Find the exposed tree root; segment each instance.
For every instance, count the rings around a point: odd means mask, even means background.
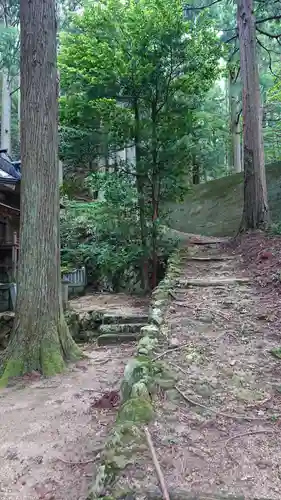
[[[232,436],[226,440],[225,445],[226,447],[232,440],[247,436],[250,436],[258,434],[274,434],[277,432],[274,430],[266,429],[262,429],[260,430],[256,430],[238,434]]]
[[[217,411],[216,409],[209,407],[191,399],[182,392],[176,384],[175,388],[185,401],[186,401],[195,406],[201,407],[201,408],[216,414],[217,415],[227,418],[239,420],[256,421],[267,421],[272,417],[252,417],[245,415],[228,414],[223,412]],[[280,415],[274,417],[279,418],[280,418]]]

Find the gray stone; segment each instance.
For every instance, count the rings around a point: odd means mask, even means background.
[[[156,348],[158,344],[158,340],[154,338],[148,336],[144,336],[139,342],[138,347],[138,353],[141,354],[142,354],[141,350],[145,350],[146,352],[146,354]]]
[[[163,313],[162,309],[158,308],[153,308],[150,313],[150,318],[151,322],[156,324],[157,326],[161,326],[161,325],[163,322]]]
[[[169,401],[173,402],[177,402],[181,401],[181,397],[177,390],[175,389],[170,389],[166,390],[166,393],[165,393]]]
[[[207,384],[203,384],[205,383],[196,385],[196,389],[195,389],[197,393],[198,394],[204,398],[208,398],[211,397],[212,393],[212,391],[211,387]]]
[[[199,317],[198,315],[198,320],[202,322],[203,323],[210,323],[208,324],[212,323],[212,319],[213,320],[211,315],[200,315]]]
[[[139,323],[129,324],[104,324],[99,327],[99,330],[100,334],[108,334],[127,333],[136,333],[140,332],[142,327],[143,327],[143,324]]]
[[[141,328],[140,332],[142,336],[146,336],[146,335],[153,338],[158,336],[159,334],[159,328],[155,325],[150,324],[152,325],[146,325]]]
[[[123,315],[115,314],[117,315],[111,314],[104,314],[102,323],[107,325],[110,324],[143,324],[147,323],[148,319],[148,315]]]

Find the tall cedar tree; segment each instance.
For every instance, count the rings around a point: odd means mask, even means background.
[[[241,75],[243,86],[243,118],[244,128],[243,132],[244,150],[244,208],[241,229],[263,229],[267,227],[269,222],[269,214],[265,173],[263,139],[262,139],[261,106],[261,101],[257,58],[255,17],[253,11],[253,0],[237,0],[237,18],[240,47],[240,59]]]
[[[56,41],[57,30],[55,0],[20,0],[21,53],[21,148],[22,170],[21,197],[20,248],[18,276],[18,291],[14,329],[8,346],[1,363],[2,385],[6,384],[10,377],[21,375],[35,370],[47,375],[52,375],[63,370],[66,362],[80,357],[81,353],[71,337],[63,315],[60,291],[60,248],[59,225],[59,180],[58,157],[58,91]]]

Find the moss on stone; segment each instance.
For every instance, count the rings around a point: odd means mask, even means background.
[[[142,327],[140,332],[143,337],[147,336],[153,339],[159,336],[159,327],[153,324],[149,324]]]
[[[131,397],[134,398],[139,398],[144,399],[148,401],[150,401],[150,397],[147,386],[144,382],[140,381],[133,385],[131,392]]]
[[[138,353],[147,355],[156,348],[158,344],[158,340],[157,339],[146,335],[139,341],[138,346]]]
[[[151,402],[144,398],[134,397],[136,398],[131,398],[126,401],[121,407],[118,414],[117,421],[121,423],[124,422],[131,422],[140,424],[145,423],[149,423],[153,418],[154,413]]]
[[[157,391],[160,385],[179,396],[175,389],[169,389],[175,385],[175,378],[161,361],[153,361],[150,356],[158,343],[158,337],[163,334],[165,309],[169,301],[169,291],[174,285],[178,272],[179,255],[175,254],[169,262],[170,268],[166,276],[152,294],[151,310],[149,317],[149,324],[140,325],[140,333],[142,337],[138,344],[137,356],[129,361],[125,368],[121,388],[122,404],[117,417],[116,423],[108,439],[102,458],[102,464],[97,475],[95,485],[89,499],[101,498],[101,491],[103,495],[110,493],[113,499],[120,498],[112,484],[119,471],[125,468],[139,448],[144,445],[144,438],[141,426],[153,420],[154,414],[151,398],[152,391]],[[106,320],[100,329],[105,333],[109,333],[108,328],[113,328],[115,334],[120,325],[108,325]],[[103,500],[111,500],[111,497],[102,496]],[[122,500],[127,500],[127,496],[121,495]]]
[[[163,310],[160,308],[152,308],[150,312],[149,318],[152,323],[158,325],[156,326],[161,326],[163,322]]]
[[[131,395],[132,388],[134,384],[142,380],[144,382],[148,384],[150,380],[151,374],[151,360],[147,357],[139,357],[130,360],[127,364],[125,368],[124,375],[121,385],[121,390],[122,400],[124,401],[128,400]]]

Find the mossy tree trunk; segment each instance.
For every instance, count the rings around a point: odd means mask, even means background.
[[[58,152],[58,85],[56,55],[56,21],[55,0],[20,0],[21,53],[21,149],[22,171],[21,194],[20,250],[18,274],[18,290],[14,329],[1,365],[3,386],[11,377],[37,370],[46,375],[52,375],[63,370],[66,361],[74,360],[80,357],[81,353],[71,337],[63,315],[61,301],[59,215],[59,175]]]

